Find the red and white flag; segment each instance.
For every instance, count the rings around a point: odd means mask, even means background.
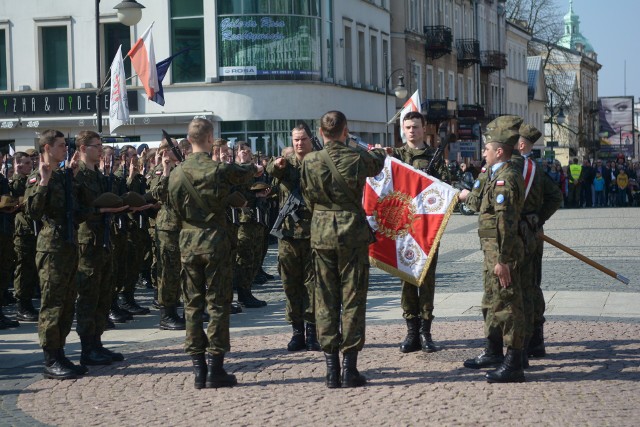
[[[111,81],[110,94],[109,117],[109,123],[110,133],[113,133],[115,129],[122,125],[129,120],[129,113],[125,74],[122,55],[120,46],[115,56],[111,66]]]
[[[402,108],[400,112],[400,135],[403,140],[404,138],[404,134],[402,126],[403,120],[405,115],[410,112],[414,111],[419,112],[421,111],[421,105],[419,93],[419,90],[416,90],[412,96],[406,101]]]
[[[144,88],[149,99],[151,99],[160,88],[158,80],[152,34],[151,31],[153,24],[152,23],[129,51],[128,55],[131,59],[132,64]]]
[[[418,285],[424,281],[433,256],[456,204],[458,191],[449,185],[392,157],[387,157],[383,171],[375,177],[368,179],[364,191],[363,204],[369,224],[374,231],[377,241],[369,246],[369,255],[371,264],[410,283]]]

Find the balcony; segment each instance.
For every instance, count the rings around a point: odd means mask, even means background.
[[[495,71],[502,70],[506,68],[507,64],[506,54],[498,51],[481,51],[481,60],[480,65],[482,69],[490,73]]]
[[[458,65],[461,67],[466,68],[475,64],[480,64],[480,52],[479,41],[474,39],[459,39],[456,41],[457,57]]]
[[[449,27],[441,26],[424,26],[424,32],[426,39],[425,48],[426,56],[432,59],[436,59],[451,53],[452,49],[452,43],[453,39],[451,30]]]
[[[427,111],[425,118],[431,123],[455,118],[456,112],[456,102],[446,99],[427,99],[425,103],[422,104],[422,109]]]

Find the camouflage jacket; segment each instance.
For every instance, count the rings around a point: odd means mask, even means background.
[[[0,212],[0,234],[7,236],[12,237],[14,232],[14,214],[4,213]],[[0,172],[0,196],[5,195],[12,195],[12,194],[8,179]]]
[[[480,197],[481,201],[479,212],[479,228],[478,232],[482,248],[485,253],[485,259],[488,263],[486,268],[498,262],[505,264],[509,264],[520,261],[523,255],[523,244],[519,234],[518,224],[524,200],[524,182],[521,174],[509,162],[505,162],[485,183]]]
[[[253,179],[248,182],[244,183],[241,185],[235,186],[233,190],[241,193],[247,201],[246,205],[242,208],[238,208],[239,216],[239,223],[249,223],[256,222],[256,215],[255,210],[257,202],[257,198],[255,192],[251,191],[250,188],[256,180]],[[247,167],[254,163],[245,163],[240,166]]]
[[[405,163],[428,174],[428,167],[432,160],[436,150],[425,144],[425,148],[411,148],[406,144],[401,147],[393,149],[393,157],[400,160]],[[435,172],[434,170],[433,176],[443,181],[451,182],[451,178],[448,169],[442,161]]]
[[[147,192],[147,182],[145,176],[137,172],[133,177],[126,176],[125,178],[123,168],[119,168],[115,173],[115,175],[118,179],[119,184],[122,186],[122,182],[126,179],[126,191],[134,192],[143,195]],[[128,216],[130,225],[137,226],[142,229],[148,229],[148,216],[146,211],[126,214]]]
[[[334,163],[337,170],[344,179],[351,192],[347,193],[333,176],[330,168],[321,157],[321,152],[312,152],[306,155],[302,163],[301,176],[302,192],[306,203],[313,213],[311,223],[311,247],[318,249],[334,249],[338,247],[359,247],[370,243],[370,234],[362,202],[363,189],[367,177],[375,176],[382,171],[386,154],[380,149],[366,151],[349,147],[338,141],[330,141],[325,144],[324,149]]]
[[[153,169],[149,183],[151,195],[163,204],[157,214],[155,221],[156,229],[164,231],[180,231],[181,225],[180,220],[174,210],[168,205],[168,189],[169,177],[163,176],[163,167],[161,163]],[[175,167],[171,169],[170,175],[175,169]]]
[[[34,171],[29,177],[25,194],[25,211],[28,216],[34,219],[43,221],[43,227],[38,235],[37,244],[37,251],[44,252],[61,249],[66,244],[77,242],[77,226],[85,221],[94,210],[80,202],[78,184],[74,177],[72,182],[70,207],[71,205],[74,221],[73,242],[67,242],[66,199],[65,187],[66,183],[66,169],[58,169],[53,171],[47,186],[39,186],[40,176],[38,171]]]
[[[559,188],[546,173],[543,172],[542,168],[536,165],[534,180],[524,202],[522,211],[522,215],[535,214],[538,216],[538,225],[542,226],[560,207],[563,197]],[[522,174],[524,167],[525,158],[515,151],[511,159],[514,168]]]
[[[168,196],[169,204],[182,222],[179,243],[182,256],[214,253],[219,242],[230,238],[227,225],[225,211],[227,207],[227,200],[233,186],[250,182],[256,172],[256,166],[252,164],[244,166],[213,161],[208,153],[193,153],[170,174],[168,186]],[[191,195],[182,182],[186,178],[190,182],[208,209],[204,211],[200,205]],[[178,168],[182,168],[184,173],[179,173]],[[212,217],[207,220],[211,213]]]
[[[15,235],[24,236],[31,236],[35,235],[34,228],[34,222],[24,211],[24,207],[15,214]],[[13,179],[10,184],[11,188],[11,192],[14,197],[24,197],[26,190],[28,176],[18,174],[13,176]],[[38,224],[38,228],[42,227]]]
[[[465,202],[466,206],[473,211],[478,212],[480,208],[481,200],[482,202],[481,195],[488,177],[487,167],[482,167],[482,168],[475,181],[472,189],[470,193],[469,193]]]
[[[268,174],[275,178],[279,184],[279,204],[281,208],[288,198],[292,190],[296,188],[300,189],[300,177],[302,162],[294,154],[285,158],[287,162],[285,168],[281,169],[275,167],[274,163],[276,159],[271,159],[266,168]],[[290,237],[296,239],[310,239],[311,211],[304,206],[296,212],[300,220],[296,223],[292,217],[288,216],[284,221],[282,227],[282,234],[286,237]]]
[[[106,192],[106,180],[104,176],[100,171],[91,169],[81,160],[78,173],[76,176],[76,180],[79,185],[79,199],[88,206],[93,206],[93,202],[97,197]],[[84,223],[80,224],[78,235],[78,242],[81,244],[101,245],[103,243],[105,220],[104,215],[97,212],[97,210],[93,209]]]

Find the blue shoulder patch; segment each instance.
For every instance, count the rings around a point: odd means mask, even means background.
[[[478,180],[476,180],[474,184],[473,188],[477,188],[475,189],[479,188],[480,184],[480,181]]]
[[[499,204],[502,204],[503,203],[505,199],[503,194],[499,194],[496,198],[496,202]]]

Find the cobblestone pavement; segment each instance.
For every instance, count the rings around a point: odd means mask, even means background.
[[[193,390],[190,363],[182,350],[183,332],[157,331],[157,310],[108,332],[104,339],[125,353],[128,360],[116,365],[91,369],[90,375],[77,380],[60,382],[41,379],[41,357],[33,322],[0,334],[0,425],[163,425],[178,424],[289,425],[312,424],[343,425],[496,425],[500,423],[531,425],[637,425],[640,370],[640,313],[635,307],[640,299],[638,284],[640,208],[560,210],[545,226],[546,234],[632,280],[627,286],[546,244],[542,284],[550,301],[547,328],[549,357],[533,361],[525,384],[488,385],[480,373],[461,368],[463,359],[476,355],[482,346],[482,328],[474,294],[481,291],[481,255],[476,231],[477,216],[453,215],[442,241],[437,272],[435,339],[446,347],[441,353],[403,355],[396,349],[405,332],[398,310],[399,281],[376,269],[371,274],[367,343],[358,364],[371,383],[363,389],[327,390],[323,383],[324,361],[321,353],[289,353],[283,350],[290,336],[282,315],[284,295],[278,279],[255,287],[255,295],[270,302],[267,307],[232,317],[232,350],[227,359],[227,368],[239,377],[240,386],[229,390]],[[276,275],[276,248],[272,245],[265,264],[266,271]],[[461,317],[459,310],[443,311],[444,303],[457,298],[467,309]],[[74,331],[69,335],[68,354],[77,361],[79,345]],[[150,306],[153,292],[139,289],[138,300]],[[615,307],[626,305],[625,310],[602,310],[602,301]],[[4,307],[7,314],[15,315],[14,307]]]
[[[130,351],[126,361],[116,365],[91,369],[91,375],[72,381],[40,380],[28,386],[18,397],[18,408],[42,423],[71,426],[108,425],[134,426],[142,424],[153,425],[299,425],[308,424],[341,425],[494,425],[501,423],[535,425],[617,425],[637,425],[640,409],[637,405],[640,375],[640,325],[626,323],[553,322],[547,330],[549,350],[548,358],[532,361],[525,384],[493,385],[484,382],[483,372],[462,368],[461,361],[478,353],[482,345],[480,321],[435,323],[435,332],[445,350],[431,354],[414,353],[403,356],[396,348],[404,330],[398,325],[369,327],[367,347],[361,354],[359,366],[370,382],[362,389],[327,390],[322,382],[325,369],[323,355],[318,352],[289,353],[283,349],[289,337],[284,334],[236,337],[232,341],[232,351],[225,366],[238,377],[239,387],[222,390],[194,390],[190,364],[179,345]]]

